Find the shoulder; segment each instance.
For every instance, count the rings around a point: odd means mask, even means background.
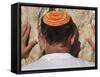
[[[76,58],[69,54],[49,54],[51,55],[46,55],[42,57],[38,60],[26,66],[24,66],[23,65],[22,70],[34,70],[39,69],[37,70],[42,69],[46,69],[61,68],[70,68],[85,67],[90,67],[95,66],[95,64],[91,62],[84,61],[78,58]]]
[[[94,62],[90,62],[83,60],[79,59],[81,58],[76,58],[76,62],[78,66],[83,67],[91,67],[95,66],[95,63]]]

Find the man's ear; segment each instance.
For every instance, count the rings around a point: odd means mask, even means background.
[[[74,34],[71,39],[71,45],[73,45],[75,40],[75,34]]]
[[[40,38],[40,43],[43,50],[44,50],[46,45],[46,41],[45,37],[41,32],[40,36],[41,40]]]

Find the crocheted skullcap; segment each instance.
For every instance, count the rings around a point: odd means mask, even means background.
[[[43,16],[43,22],[49,26],[61,26],[68,23],[70,20],[70,16],[61,11],[51,11],[47,13]]]

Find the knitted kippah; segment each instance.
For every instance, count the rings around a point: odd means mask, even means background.
[[[61,11],[52,11],[48,12],[48,13],[44,15],[43,20],[44,23],[50,26],[61,26],[68,23],[70,20],[70,16]]]

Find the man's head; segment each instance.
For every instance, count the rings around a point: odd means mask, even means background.
[[[63,52],[63,48],[65,48],[66,52],[71,50],[71,46],[72,46],[75,40],[76,34],[75,36],[76,26],[72,20],[70,16],[60,11],[51,11],[49,12],[42,17],[41,22],[41,27],[40,38],[39,36],[40,40],[40,44],[42,48],[44,48],[45,51],[48,50],[46,49],[51,47],[52,49],[54,46],[54,50],[59,49],[58,51],[59,51],[61,47]]]

